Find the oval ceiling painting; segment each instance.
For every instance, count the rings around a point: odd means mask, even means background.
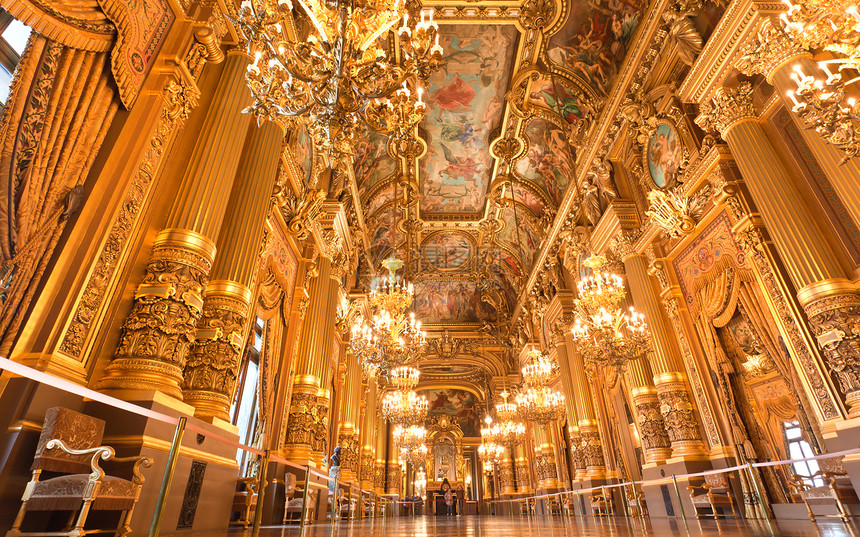
[[[680,146],[677,133],[674,127],[667,123],[660,123],[648,142],[647,153],[647,163],[652,180],[657,187],[664,188],[671,186],[678,171],[681,159]]]

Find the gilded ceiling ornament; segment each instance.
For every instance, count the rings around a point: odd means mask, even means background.
[[[669,10],[663,14],[663,18],[667,25],[668,41],[676,45],[678,57],[686,64],[692,66],[698,56],[702,52],[703,41],[702,37],[696,27],[692,17],[697,13],[694,11],[677,8]]]
[[[555,10],[555,2],[552,0],[527,0],[523,5],[519,17],[519,21],[523,28],[530,30],[539,30],[544,28],[552,20]]]
[[[722,87],[716,90],[714,98],[710,101],[703,102],[700,106],[699,114],[694,121],[704,130],[710,132],[718,132],[724,137],[731,127],[741,121],[748,119],[755,119],[757,116],[753,102],[753,87],[749,82],[745,81],[739,84],[737,88]]]
[[[693,232],[704,211],[705,207],[710,199],[711,187],[707,185],[692,195],[687,195],[683,185],[667,190],[652,190],[648,194],[649,207],[645,214],[670,238],[678,238]]]
[[[585,218],[592,226],[596,225],[603,213],[617,196],[611,172],[611,163],[602,159],[595,158],[592,162],[592,167],[586,175],[582,187],[582,204]]]
[[[287,228],[290,233],[295,235],[298,240],[303,240],[308,237],[315,225],[320,214],[320,209],[326,197],[325,191],[306,188],[300,200],[289,188],[285,189],[276,185],[273,195],[276,204],[280,209],[287,224]]]
[[[809,53],[789,38],[785,31],[777,27],[767,18],[760,25],[754,37],[743,46],[740,51],[741,57],[736,63],[737,68],[743,73],[750,75],[759,74],[764,75],[769,81],[776,70],[792,59],[802,56],[809,56]]]

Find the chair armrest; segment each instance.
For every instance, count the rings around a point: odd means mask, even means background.
[[[153,463],[153,458],[146,456],[132,456],[130,457],[111,457],[109,460],[113,462],[122,463],[134,462],[132,482],[137,485],[141,485],[144,483],[145,479],[140,470],[141,467],[150,467]]]
[[[72,449],[68,447],[59,439],[51,439],[46,445],[46,449],[59,449],[64,452],[71,455],[92,455],[90,462],[91,470],[90,477],[90,481],[100,481],[105,475],[103,470],[99,465],[99,459],[106,460],[112,459],[115,453],[114,448],[107,446],[101,446],[82,450]]]
[[[686,486],[687,490],[704,490],[706,491],[711,487],[706,483],[702,485],[692,485]]]

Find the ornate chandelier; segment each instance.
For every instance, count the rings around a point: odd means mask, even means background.
[[[413,313],[406,317],[406,310],[413,302],[413,286],[400,279],[395,273],[403,264],[402,260],[390,258],[382,262],[389,272],[387,277],[374,279],[369,296],[369,303],[373,314],[369,322],[363,323],[358,319],[353,327],[350,343],[352,351],[358,356],[363,368],[368,375],[374,375],[381,371],[387,374],[397,367],[415,363],[423,354],[427,346],[426,335],[421,329],[421,322],[416,320]]]
[[[419,425],[409,425],[409,426],[397,425],[393,432],[393,439],[395,444],[399,449],[401,461],[417,462],[425,459],[428,453],[428,449],[426,446],[427,428]]]
[[[817,64],[821,70],[820,77],[805,75],[797,65],[792,77],[798,86],[797,90],[788,93],[794,104],[792,111],[799,116],[806,126],[814,130],[829,143],[844,151],[846,155],[842,162],[860,154],[860,136],[857,132],[860,119],[860,108],[855,97],[846,95],[846,87],[858,81],[860,77],[843,80],[842,71],[860,69],[860,13],[855,5],[843,0],[805,0],[793,5],[790,0],[782,0],[789,10],[781,15],[784,30],[792,40],[803,48],[812,51],[828,51],[834,56]]]
[[[381,414],[384,419],[392,423],[403,425],[413,425],[422,423],[426,417],[429,407],[429,403],[426,397],[411,390],[393,390],[386,393],[383,397],[381,404]]]
[[[618,371],[623,370],[629,360],[637,358],[647,350],[650,336],[643,316],[632,307],[626,312],[619,307],[626,295],[621,278],[617,275],[606,272],[596,272],[606,261],[598,256],[592,256],[587,262],[595,271],[595,276],[584,278],[578,283],[579,297],[576,301],[577,312],[571,331],[579,349],[588,364],[602,366],[612,366]]]
[[[490,441],[482,441],[482,443],[478,448],[478,455],[480,460],[484,463],[485,469],[490,470],[492,469],[493,465],[500,463],[504,455],[504,446]]]
[[[551,361],[548,356],[536,349],[532,349],[529,353],[526,364],[522,369],[524,388],[517,396],[516,400],[519,413],[529,420],[542,425],[560,419],[564,416],[565,411],[563,394],[551,388],[550,384],[555,375],[556,364]]]
[[[246,78],[255,102],[248,108],[261,119],[279,121],[284,117],[305,117],[316,148],[350,155],[361,124],[391,132],[396,129],[409,130],[423,117],[424,106],[420,99],[411,98],[408,81],[416,88],[441,62],[442,50],[438,43],[438,25],[422,13],[418,21],[420,3],[412,1],[409,6],[400,0],[298,0],[312,27],[309,37],[296,35],[294,16],[299,15],[291,0],[242,0],[236,22],[255,61],[249,66]],[[385,51],[378,43],[402,19],[402,27],[394,33],[396,50]]]

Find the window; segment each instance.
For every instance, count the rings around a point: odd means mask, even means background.
[[[253,436],[257,425],[258,404],[257,399],[257,388],[259,376],[259,367],[262,350],[264,322],[261,318],[256,318],[253,329],[238,378],[238,386],[231,411],[231,421],[238,429],[240,443],[247,445],[254,440]],[[250,461],[248,452],[238,448],[237,457],[242,474],[247,475]]]
[[[788,450],[788,457],[791,459],[797,459],[806,458],[814,456],[810,445],[803,437],[802,430],[798,421],[783,423],[785,437]],[[819,470],[819,465],[814,459],[809,461],[801,461],[792,463],[792,469],[795,474],[806,476],[811,476]],[[825,483],[821,477],[817,477],[813,479],[805,479],[804,481],[813,486],[824,486]]]
[[[0,10],[0,105],[5,105],[8,99],[13,75],[23,53],[30,35],[31,29],[4,11]]]

